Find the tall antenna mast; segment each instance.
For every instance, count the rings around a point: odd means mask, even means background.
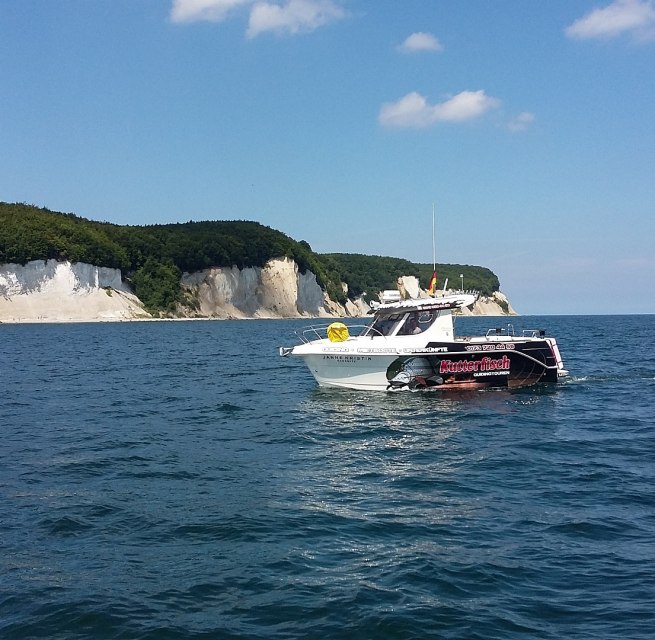
[[[436,256],[435,233],[435,205],[433,202],[432,211],[432,239],[433,261],[433,272],[436,271]]]

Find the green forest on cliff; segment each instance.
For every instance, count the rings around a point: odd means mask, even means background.
[[[371,297],[380,290],[396,288],[397,278],[402,275],[418,276],[422,287],[427,287],[432,273],[432,265],[420,264],[397,258],[335,253],[317,255],[306,241],[297,241],[274,229],[253,221],[211,221],[142,226],[120,225],[89,220],[70,213],[61,213],[25,204],[0,202],[0,264],[10,263],[25,264],[29,261],[55,259],[120,269],[146,307],[152,311],[173,311],[177,304],[186,303],[179,283],[182,273],[202,270],[211,267],[263,267],[269,259],[286,257],[296,261],[301,272],[311,271],[333,300],[345,302],[341,282],[346,283],[351,299],[363,294]],[[459,286],[460,274],[464,275],[466,287],[476,289],[486,296],[499,289],[498,278],[487,268],[465,265],[437,265],[439,287],[447,277],[454,288]]]
[[[353,298],[368,292],[375,293],[384,289],[395,289],[397,279],[400,275],[417,276],[422,287],[427,289],[433,273],[433,266],[436,271],[438,287],[443,287],[447,279],[450,288],[458,290],[463,279],[466,289],[479,291],[483,295],[490,295],[501,288],[498,279],[492,271],[484,267],[454,264],[437,264],[413,263],[408,260],[390,257],[353,254],[330,253],[332,254],[321,254],[321,258],[328,264],[333,263],[344,276],[343,281],[348,284],[348,294]]]

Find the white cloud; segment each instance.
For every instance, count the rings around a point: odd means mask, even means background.
[[[510,131],[515,132],[520,132],[525,131],[533,123],[535,119],[535,114],[528,112],[522,112],[515,117],[510,120],[507,126]]]
[[[386,103],[382,105],[379,115],[379,123],[385,126],[406,127],[424,127],[428,126],[434,122],[433,111],[434,108],[429,106],[425,98],[416,92],[408,94],[395,103]]]
[[[631,35],[636,39],[642,41],[655,39],[655,7],[652,0],[615,0],[611,4],[603,8],[595,9],[573,23],[565,29],[566,36],[577,39],[611,38],[626,34]]]
[[[394,103],[386,103],[381,107],[378,120],[381,125],[390,127],[411,128],[423,128],[441,122],[462,122],[480,117],[490,110],[500,106],[500,100],[486,95],[482,89],[478,91],[464,91],[441,103],[429,105],[425,97],[415,92],[408,94]]]
[[[225,20],[237,9],[244,8],[250,11],[247,35],[250,39],[266,32],[274,32],[278,34],[289,34],[306,33],[345,17],[346,11],[334,0],[279,0],[270,2],[262,0],[173,0],[170,20],[175,23],[188,23],[202,21],[219,22]]]
[[[264,32],[273,32],[279,34],[293,34],[310,32],[320,27],[339,20],[346,16],[343,8],[332,0],[288,0],[283,4],[279,4],[267,2],[258,2],[253,6],[250,16],[247,34],[251,39]]]
[[[465,91],[460,93],[443,103],[435,105],[434,109],[438,121],[463,121],[473,119],[481,116],[486,112],[501,105],[498,99],[486,95],[482,89],[477,91]]]
[[[170,18],[173,23],[181,23],[202,21],[219,22],[225,20],[229,13],[234,9],[252,4],[253,0],[174,0]]]
[[[397,48],[404,53],[410,53],[422,51],[433,51],[438,52],[443,50],[443,46],[436,37],[432,34],[424,32],[416,32],[407,37],[403,43]]]

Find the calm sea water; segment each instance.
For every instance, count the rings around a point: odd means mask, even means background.
[[[655,627],[655,316],[515,318],[515,328],[543,328],[557,337],[572,379],[557,387],[448,396],[431,393],[380,394],[318,389],[301,362],[277,357],[277,346],[294,344],[292,329],[306,323],[294,321],[188,322],[55,325],[1,325],[0,370],[0,635],[3,639],[148,638],[157,639],[436,638],[459,639],[653,639]],[[460,333],[470,333],[505,322],[498,319],[460,319]]]

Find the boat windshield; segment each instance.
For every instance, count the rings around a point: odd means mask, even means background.
[[[435,310],[429,311],[416,311],[401,313],[397,313],[386,315],[379,315],[364,334],[372,337],[381,336],[390,336],[396,334],[400,336],[420,334],[429,328],[434,322],[438,316],[439,312]]]
[[[399,325],[405,314],[400,314],[396,313],[391,315],[378,315],[375,320],[366,333],[372,337],[381,336],[389,336],[393,334],[398,325]]]

